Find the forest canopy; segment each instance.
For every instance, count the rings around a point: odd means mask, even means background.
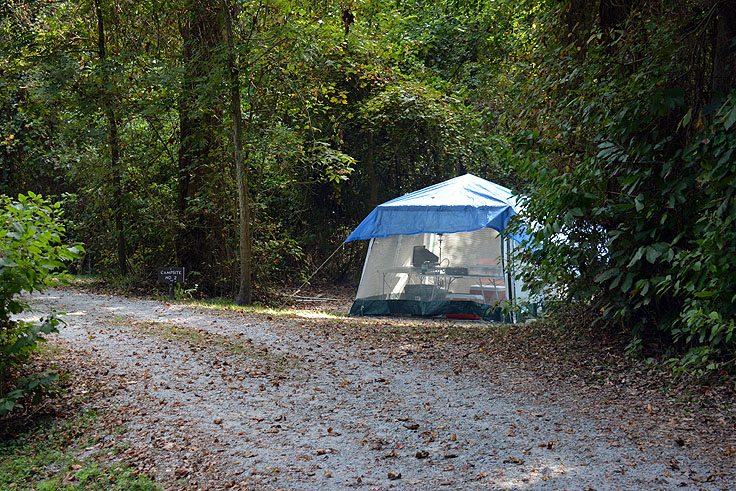
[[[466,172],[506,185],[527,198],[518,227],[535,225],[523,254],[525,283],[536,290],[554,291],[557,305],[585,308],[594,322],[630,338],[632,352],[678,354],[682,366],[714,372],[733,369],[735,353],[736,253],[734,189],[736,132],[736,2],[711,0],[494,1],[490,0],[301,0],[115,0],[31,1],[9,0],[0,5],[0,193],[12,197],[33,192],[62,202],[70,239],[86,244],[79,271],[119,277],[137,285],[155,281],[155,268],[175,264],[188,269],[188,287],[205,296],[237,296],[239,303],[267,299],[278,286],[298,284],[346,238],[349,232],[377,203]],[[363,251],[354,246],[330,263],[323,276],[332,281],[355,280]]]

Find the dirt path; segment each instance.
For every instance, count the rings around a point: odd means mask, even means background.
[[[421,346],[395,346],[333,335],[317,319],[283,319],[194,309],[160,302],[56,290],[32,297],[32,306],[40,313],[63,310],[68,324],[54,340],[67,348],[91,377],[100,377],[107,387],[104,398],[97,403],[118,430],[107,437],[106,446],[118,445],[121,456],[157,478],[165,488],[339,489],[348,487],[418,489],[662,489],[734,489],[733,466],[716,466],[670,443],[654,447],[636,444],[608,418],[554,402],[554,394],[519,391],[513,369],[495,377],[481,376],[472,370],[459,371],[446,360],[421,356]],[[100,449],[88,448],[89,456]]]

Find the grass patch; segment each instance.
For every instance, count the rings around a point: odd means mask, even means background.
[[[132,322],[133,327],[148,335],[153,335],[167,341],[185,343],[203,348],[214,348],[247,358],[263,362],[276,371],[282,371],[298,369],[300,364],[297,358],[273,354],[265,347],[260,347],[248,341],[232,335],[216,334],[175,324],[146,321]]]
[[[285,307],[279,308],[260,305],[254,305],[242,306],[237,304],[232,300],[221,298],[197,300],[195,299],[177,300],[173,302],[180,305],[204,309],[249,314],[255,314],[283,318],[292,318],[296,317],[313,318],[321,318],[333,320],[342,320],[347,318],[347,314],[343,313],[333,313]]]
[[[104,278],[98,275],[71,275],[68,279],[68,286],[80,288],[91,288],[98,287],[104,284]]]
[[[127,466],[117,464],[106,466],[96,461],[93,457],[82,459],[78,457],[85,449],[96,444],[99,438],[94,430],[97,422],[96,412],[89,411],[67,419],[54,419],[48,420],[25,432],[0,442],[0,489],[40,490],[79,490],[86,489],[143,490],[156,490],[160,488],[148,477],[140,474]]]
[[[504,340],[514,329],[509,323],[459,322],[454,320],[407,317],[378,318],[374,317],[350,317],[346,314],[286,307],[280,308],[260,306],[240,306],[228,299],[211,299],[209,300],[192,300],[176,301],[177,304],[220,312],[250,314],[269,320],[278,319],[292,321],[292,327],[322,332],[326,335],[339,334],[371,338],[381,342],[394,343],[418,342],[435,344],[444,343],[473,343],[479,340]]]
[[[67,347],[54,342],[50,342],[46,341],[38,344],[36,351],[38,357],[45,359],[53,359],[66,353],[69,351]]]

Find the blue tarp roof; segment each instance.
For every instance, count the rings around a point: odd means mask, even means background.
[[[517,203],[509,189],[470,174],[466,174],[408,194],[379,205],[362,221],[345,242],[398,235],[411,235],[421,233],[452,233],[478,230],[482,228],[492,228],[500,232],[505,228],[511,218],[516,212]]]

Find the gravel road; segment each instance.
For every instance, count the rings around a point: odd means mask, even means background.
[[[107,390],[100,408],[118,423],[120,430],[107,437],[122,449],[120,457],[136,461],[166,488],[239,489],[341,489],[352,487],[371,489],[673,489],[735,489],[733,468],[715,468],[706,459],[687,454],[675,444],[652,447],[637,445],[611,421],[566,404],[554,404],[554,394],[519,392],[512,370],[496,377],[455,369],[456,363],[419,356],[421,346],[390,346],[336,336],[320,326],[319,317],[303,319],[189,308],[164,302],[99,295],[67,290],[52,290],[30,298],[37,316],[53,311],[65,312],[66,325],[52,341],[72,351],[91,373],[105,380]]]

